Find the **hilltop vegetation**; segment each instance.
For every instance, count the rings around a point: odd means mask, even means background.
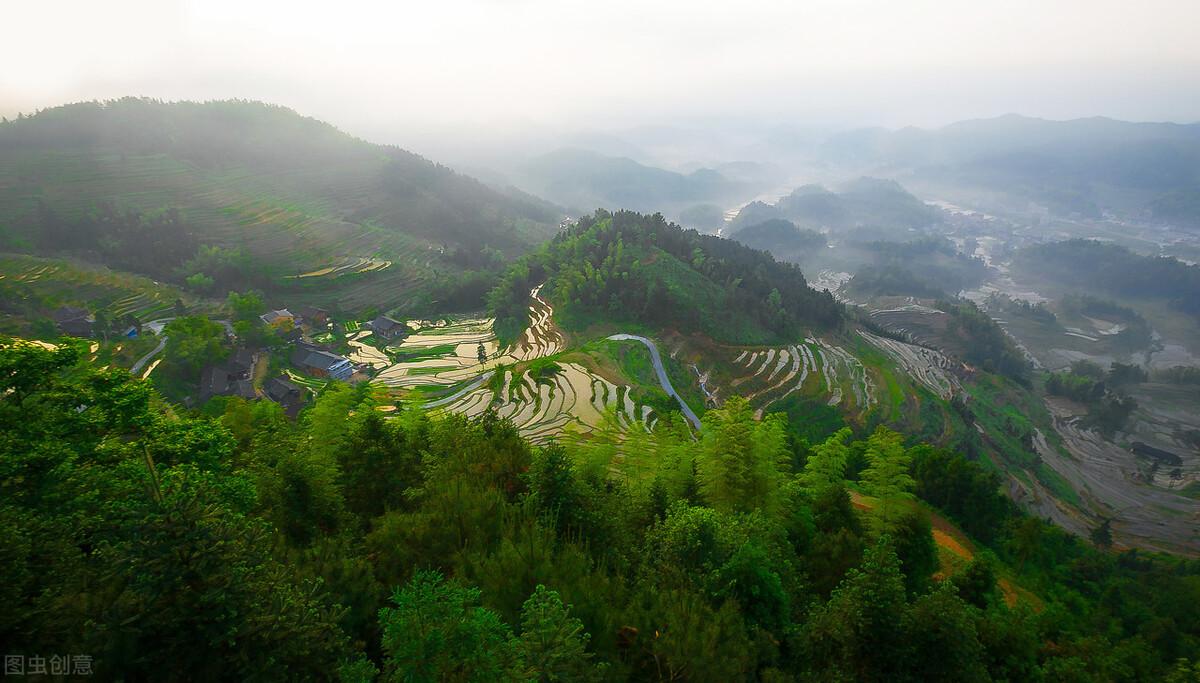
[[[242,101],[168,103],[130,98],[109,102],[66,105],[0,124],[0,246],[7,249],[72,254],[121,268],[181,282],[197,274],[213,280],[216,293],[253,286],[274,291],[289,290],[310,301],[340,301],[348,308],[379,304],[381,297],[396,297],[387,307],[432,297],[435,284],[452,291],[462,271],[485,268],[496,259],[487,252],[516,254],[552,234],[558,215],[545,204],[514,192],[504,194],[399,148],[369,144],[286,108]],[[342,274],[297,278],[293,276],[322,272],[354,258],[366,264]]]
[[[659,214],[648,216],[626,211],[613,214],[598,210],[594,216],[585,216],[538,251],[516,262],[488,298],[500,332],[511,338],[526,324],[528,291],[543,283],[563,325],[582,328],[597,319],[638,324],[657,329],[673,327],[686,332],[699,332],[717,339],[749,343],[793,336],[808,327],[835,328],[841,323],[842,307],[827,293],[818,293],[809,288],[800,268],[730,240],[704,235],[669,223]]]
[[[782,219],[769,219],[763,222],[743,226],[729,237],[750,247],[768,252],[780,260],[800,262],[827,246],[827,241],[824,235],[813,230],[801,229],[790,221]]]
[[[846,287],[856,294],[870,296],[896,295],[934,298],[955,295],[962,290],[976,286],[988,276],[988,268],[982,260],[958,252],[953,242],[945,238],[931,237],[906,242],[874,241],[847,245],[846,252],[860,252],[868,261],[867,265],[859,268]]]
[[[0,636],[13,650],[89,652],[98,677],[155,677],[174,670],[195,678],[384,680],[823,680],[926,681],[1159,679],[1188,672],[1200,642],[1196,563],[1133,552],[1108,554],[1014,508],[999,491],[997,478],[953,453],[906,443],[885,428],[854,438],[847,429],[814,446],[788,440],[781,416],[758,421],[740,398],[709,412],[698,443],[682,426],[533,448],[505,421],[407,412],[383,420],[372,388],[331,385],[295,423],[272,404],[228,400],[219,418],[192,417],[122,371],[81,364],[75,346],[53,351],[7,340],[0,344],[0,488],[0,529],[5,535]],[[972,540],[929,507],[979,534]]]

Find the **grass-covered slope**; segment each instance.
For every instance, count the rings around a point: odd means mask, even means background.
[[[537,200],[495,190],[404,150],[367,143],[288,109],[251,102],[165,103],[136,98],[111,102],[70,104],[0,125],[0,240],[6,248],[47,252],[72,251],[123,268],[162,277],[220,270],[210,263],[187,264],[202,245],[230,250],[226,259],[248,263],[238,277],[257,285],[299,290],[313,300],[339,300],[351,307],[415,297],[440,276],[477,266],[484,246],[513,255],[551,235],[558,216]],[[324,276],[290,277],[355,264]],[[221,272],[206,272],[221,285]],[[149,242],[157,242],[155,250],[138,249]]]

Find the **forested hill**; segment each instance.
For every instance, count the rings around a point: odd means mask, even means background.
[[[205,245],[236,252],[257,276],[275,281],[358,259],[376,259],[382,277],[396,289],[427,283],[437,271],[473,265],[484,246],[514,255],[554,234],[559,216],[553,207],[516,191],[501,192],[402,149],[368,143],[284,107],[244,101],[166,103],[128,98],[109,102],[66,105],[0,124],[0,249],[47,252],[72,251],[88,259],[165,278],[174,274]],[[158,243],[175,243],[176,249],[143,249],[148,232]],[[216,265],[202,263],[187,267],[197,272],[221,270]]]
[[[812,290],[797,265],[775,261],[771,255],[729,240],[684,229],[665,220],[660,214],[644,215],[624,210],[613,214],[602,210],[583,218],[539,250],[513,265],[489,298],[501,334],[512,335],[525,324],[528,293],[532,287],[545,283],[545,294],[556,306],[556,319],[567,327],[584,327],[597,321],[640,324],[653,329],[675,328],[685,332],[700,332],[722,341],[753,343],[796,335],[812,328],[832,328],[841,325],[843,309],[829,293]]]
[[[731,227],[751,226],[773,218],[783,218],[791,221],[801,228],[818,229],[823,227],[838,231],[857,230],[875,234],[874,239],[882,239],[892,233],[904,233],[911,228],[920,228],[937,223],[942,219],[939,211],[923,202],[894,181],[863,177],[844,185],[837,193],[818,185],[806,185],[796,189],[773,205],[753,201],[740,211]]]
[[[1200,316],[1200,266],[1190,265],[1171,257],[1142,256],[1118,245],[1091,240],[1075,239],[1029,247],[1017,253],[1014,265],[1026,273],[1070,286],[1082,287],[1115,295],[1165,299],[1173,308]]]

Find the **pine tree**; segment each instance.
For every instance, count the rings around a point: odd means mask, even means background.
[[[888,533],[901,521],[908,502],[914,499],[912,492],[916,484],[909,473],[911,458],[904,448],[901,434],[880,426],[867,440],[866,458],[869,464],[862,474],[862,482],[867,493],[878,499],[873,522],[875,533]]]

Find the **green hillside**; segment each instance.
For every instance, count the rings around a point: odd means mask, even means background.
[[[456,273],[485,266],[500,254],[517,254],[554,233],[558,216],[550,206],[513,191],[505,194],[399,148],[370,144],[282,107],[242,101],[165,103],[137,98],[68,105],[0,124],[0,239],[5,249],[53,253],[69,252],[125,269],[179,281],[198,272],[215,279],[215,291],[252,285],[312,302],[337,303],[349,309],[373,306],[386,308],[447,296],[445,283],[457,281]]]
[[[599,210],[594,216],[584,217],[541,249],[512,266],[489,298],[502,337],[512,338],[526,323],[526,300],[530,289],[542,283],[566,330],[580,332],[596,321],[639,325],[655,331],[673,329],[735,343],[765,343],[792,337],[809,328],[835,328],[841,323],[842,308],[829,294],[812,291],[799,268],[733,241],[680,228],[657,214],[650,216],[624,211],[613,214]]]

